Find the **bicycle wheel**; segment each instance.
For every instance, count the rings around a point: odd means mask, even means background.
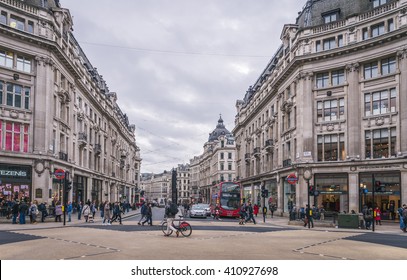
[[[167,222],[163,222],[161,226],[162,232],[165,234],[163,235],[167,235]],[[171,235],[173,231],[172,232],[171,228],[168,235]]]
[[[190,224],[186,222],[182,222],[179,227],[179,230],[184,237],[187,237],[191,235],[192,233],[192,228]]]

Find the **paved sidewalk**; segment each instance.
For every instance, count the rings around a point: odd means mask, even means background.
[[[41,218],[37,218],[37,224],[30,224],[30,220],[29,216],[26,216],[26,224],[12,224],[12,220],[4,217],[0,217],[0,231],[4,230],[11,231],[18,230],[41,229],[51,228],[66,227],[72,226],[80,224],[87,224],[83,216],[82,215],[81,220],[78,220],[77,213],[73,214],[72,213],[71,222],[68,222],[68,215],[66,218],[65,227],[63,224],[63,216],[61,216],[62,222],[55,222],[54,217],[46,218],[45,222],[40,222]],[[140,214],[140,210],[138,209],[136,210],[131,210],[122,215],[122,219],[125,219]],[[97,211],[93,223],[102,223],[103,219],[100,216],[100,211]]]

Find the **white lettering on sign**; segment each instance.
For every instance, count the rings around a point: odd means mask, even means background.
[[[27,176],[27,172],[25,171],[14,171],[4,170],[0,170],[0,175],[5,176],[14,176],[25,177]]]

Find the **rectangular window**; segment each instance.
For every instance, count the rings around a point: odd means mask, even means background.
[[[395,28],[393,19],[389,19],[387,23],[387,31],[390,32],[394,30],[394,28]]]
[[[27,33],[28,32],[33,34],[34,32],[34,23],[30,21],[28,21],[27,29]]]
[[[339,35],[338,38],[338,47],[342,47],[343,45],[343,35]]]
[[[0,51],[0,66],[4,66],[10,68],[14,67],[13,66],[13,54],[12,52]]]
[[[332,121],[345,118],[344,117],[344,98],[339,98],[341,99],[335,99],[317,102],[317,118],[318,122],[325,121]]]
[[[24,89],[24,109],[25,109],[29,110],[30,104],[30,88],[26,87]]]
[[[336,44],[335,37],[331,38],[330,38],[323,40],[324,50],[329,50],[335,48],[336,48]]]
[[[396,128],[384,128],[365,132],[365,157],[370,159],[371,158],[386,158],[391,156],[395,156],[396,152],[395,150],[396,136]]]
[[[343,84],[345,79],[344,76],[344,70],[337,70],[339,71],[334,71],[332,72],[331,81],[331,85],[334,86],[341,85]]]
[[[318,161],[336,161],[345,159],[344,138],[344,134],[332,134],[330,135],[318,135],[317,140],[318,157]]]
[[[224,153],[220,153],[220,158],[221,160],[224,159]]]
[[[374,62],[370,63],[364,64],[364,78],[367,79],[374,78],[378,76],[378,64],[377,62]]]
[[[322,51],[321,41],[317,40],[319,41],[316,41],[316,52],[318,52]]]
[[[11,16],[10,19],[10,27],[18,29],[23,31],[25,30],[24,26],[25,28],[25,21],[23,19],[13,16]]]
[[[0,22],[1,24],[5,24],[6,26],[7,22],[7,13],[3,11],[0,13]]]
[[[362,38],[363,40],[367,40],[369,37],[368,32],[368,28],[363,28],[362,31]]]
[[[373,25],[371,28],[371,36],[374,37],[381,35],[385,33],[385,27],[384,23],[378,23],[380,24]]]
[[[232,153],[228,153],[228,159],[232,159]]]
[[[5,125],[5,150],[10,151],[19,152],[23,151],[24,152],[28,152],[28,144],[29,140],[28,125],[20,124],[21,123],[6,122]]]
[[[321,74],[317,74],[316,83],[317,88],[323,88],[329,86],[329,73],[319,73]]]
[[[3,88],[4,84],[3,81],[0,80],[0,105],[4,104],[3,103]]]
[[[22,56],[17,56],[17,70],[29,73],[31,72],[31,60],[28,59]]]
[[[396,112],[396,91],[394,87],[393,89],[380,91],[376,92],[370,93],[365,94],[365,116],[385,114],[389,112]]]
[[[387,0],[373,0],[373,7],[375,8],[381,5],[383,5],[387,3]]]
[[[323,15],[324,22],[325,24],[336,21],[337,19],[338,21],[338,13],[336,12],[332,13],[331,13]]]
[[[22,108],[22,101],[23,87],[20,85],[13,84],[9,83],[7,83],[7,90],[6,105],[9,106],[20,108]]]
[[[381,74],[384,75],[397,72],[396,71],[396,61],[395,57],[390,57],[392,58],[389,58],[381,60]]]

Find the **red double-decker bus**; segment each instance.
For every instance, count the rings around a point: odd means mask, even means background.
[[[239,212],[241,196],[241,184],[234,182],[222,182],[217,184],[211,188],[211,210],[214,214],[214,209],[218,204],[219,208],[220,216],[227,217],[239,217]]]

